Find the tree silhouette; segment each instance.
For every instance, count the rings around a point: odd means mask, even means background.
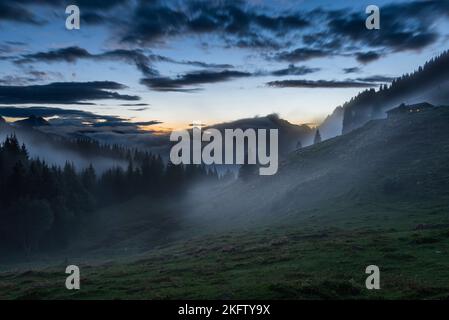
[[[314,139],[314,144],[321,143],[322,141],[321,135],[319,131],[319,129],[317,129]]]
[[[20,198],[19,200],[13,203],[9,209],[9,213],[11,217],[8,227],[12,237],[24,251],[28,255],[39,245],[39,241],[45,232],[49,230],[53,222],[53,213],[47,201],[27,198]]]

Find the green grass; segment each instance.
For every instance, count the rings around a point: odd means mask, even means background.
[[[369,214],[359,215],[345,222],[353,222],[349,225],[335,225],[332,220],[312,216],[299,223],[282,226],[210,235],[200,235],[189,240],[176,242],[157,248],[133,258],[100,264],[81,264],[81,291],[69,291],[65,289],[65,265],[59,265],[33,271],[0,273],[0,299],[7,299],[432,299],[449,298],[449,229],[443,225],[447,222],[447,214],[440,210],[417,209],[413,212],[405,206],[403,212],[395,215],[396,219],[384,219],[381,211],[363,209]],[[370,291],[365,288],[365,268],[372,264],[379,265],[381,272],[381,290]],[[425,223],[431,227],[423,230],[413,230],[417,223]]]

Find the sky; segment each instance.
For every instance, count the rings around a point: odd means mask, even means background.
[[[193,122],[212,124],[274,113],[296,124],[318,124],[337,107],[361,91],[391,82],[394,77],[413,71],[430,59],[448,48],[449,1],[416,1],[260,0],[242,1],[209,0],[205,1],[113,0],[106,1],[96,0],[0,0],[0,114],[8,119],[21,118],[31,113],[23,108],[33,107],[40,115],[74,125],[85,124],[97,127],[135,127],[158,131],[184,128]],[[81,12],[80,30],[66,30],[66,7],[69,3],[78,5]],[[367,30],[365,26],[365,7],[373,4],[380,8],[380,30]]]

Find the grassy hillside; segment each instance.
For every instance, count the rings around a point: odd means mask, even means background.
[[[349,219],[355,210],[357,215],[362,215],[371,208],[388,204],[400,208],[404,204],[445,204],[449,198],[449,108],[439,108],[430,112],[414,114],[400,119],[388,119],[371,121],[363,127],[348,134],[334,138],[291,154],[289,158],[280,165],[279,172],[273,176],[256,176],[248,182],[239,182],[218,191],[203,190],[192,196],[192,210],[197,217],[196,221],[204,219],[208,226],[215,224],[222,228],[225,224],[233,228],[263,223],[298,222],[310,215],[322,216],[337,223],[343,218]],[[328,209],[341,210],[342,216],[328,215]]]
[[[48,267],[22,269],[0,273],[0,298],[147,299],[204,298],[313,299],[366,298],[386,299],[405,298],[449,298],[449,210],[449,109],[440,108],[430,112],[414,114],[398,120],[376,120],[353,132],[298,151],[283,162],[277,175],[270,177],[256,177],[246,182],[239,181],[218,189],[204,186],[192,190],[187,198],[161,207],[161,218],[166,210],[179,210],[179,220],[163,222],[176,226],[174,233],[157,233],[151,225],[157,226],[159,222],[145,218],[145,199],[139,199],[104,212],[104,220],[96,221],[103,225],[109,216],[114,227],[113,219],[124,220],[124,228],[117,230],[104,224],[104,233],[97,235],[94,248],[82,247],[96,255],[72,257],[68,260],[61,259]],[[69,263],[79,264],[82,274],[82,290],[75,292],[64,289],[65,267]],[[365,267],[372,264],[378,265],[381,271],[381,291],[365,290]],[[107,248],[128,248],[134,255],[106,260]],[[163,244],[152,241],[150,236],[155,234],[172,240]],[[93,235],[86,231],[87,242]],[[106,235],[117,237],[111,240]],[[126,212],[127,218],[120,217]]]

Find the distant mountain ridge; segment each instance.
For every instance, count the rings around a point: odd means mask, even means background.
[[[386,111],[403,103],[410,104],[426,101],[435,105],[449,105],[449,50],[445,52],[427,62],[421,67],[411,74],[406,74],[396,79],[389,85],[383,85],[379,90],[371,89],[362,92],[343,105],[342,133],[344,134],[360,127],[372,119],[384,118]]]
[[[50,124],[49,122],[42,117],[32,115],[26,119],[20,120],[14,122],[15,124],[28,127],[32,127],[49,126]]]
[[[6,123],[5,119],[4,118],[0,116],[0,125],[2,123]]]
[[[226,129],[236,129],[238,128],[243,130],[250,129],[279,129],[279,150],[281,155],[285,155],[301,146],[306,146],[312,144],[313,138],[314,130],[305,124],[301,125],[295,125],[286,120],[281,118],[276,114],[270,114],[263,117],[244,118],[230,122],[216,124],[204,128],[205,131],[208,128],[214,128],[223,131]]]

